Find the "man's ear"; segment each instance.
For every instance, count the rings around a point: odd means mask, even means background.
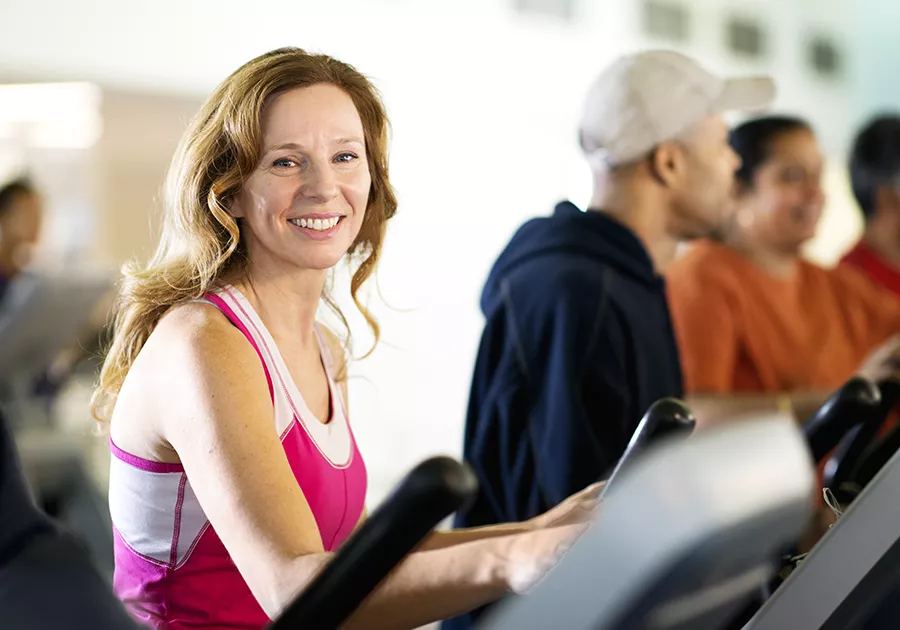
[[[682,177],[685,166],[683,149],[674,142],[664,142],[656,147],[650,157],[650,163],[651,169],[655,177],[664,185],[668,187],[674,186],[678,180]]]

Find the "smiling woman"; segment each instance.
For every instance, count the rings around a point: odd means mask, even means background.
[[[358,263],[351,282],[353,297],[375,268],[388,220],[397,209],[387,169],[387,120],[377,92],[359,72],[336,59],[283,48],[253,60],[232,74],[211,96],[186,133],[169,172],[163,241],[148,265],[127,268],[117,310],[115,333],[94,399],[95,416],[110,421],[112,459],[108,492],[115,537],[115,591],[136,617],[155,628],[262,628],[317,572],[365,517],[366,470],[349,423],[343,351],[335,336],[315,320],[329,270],[347,255]],[[582,528],[597,491],[590,489],[531,522],[433,535],[374,594],[351,621],[351,627],[413,628],[481,606],[511,590],[528,587]],[[377,334],[375,320],[360,307]]]
[[[334,266],[352,246],[363,224],[372,178],[369,171],[363,125],[352,99],[344,90],[332,84],[317,84],[302,90],[293,90],[278,96],[262,113],[263,153],[258,167],[245,182],[231,209],[232,216],[243,219],[248,255],[266,269],[262,273],[273,273],[266,251],[306,269],[328,269]],[[292,113],[298,111],[308,112],[302,119]],[[303,239],[303,246],[297,247],[297,237]]]

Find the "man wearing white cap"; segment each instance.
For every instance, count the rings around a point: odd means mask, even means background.
[[[587,95],[580,127],[580,142],[594,174],[594,193],[586,213],[569,202],[559,203],[551,217],[533,219],[521,227],[495,263],[481,297],[486,321],[473,377],[465,439],[465,456],[477,472],[482,490],[476,503],[457,517],[457,526],[471,527],[501,522],[527,521],[608,473],[626,447],[643,413],[659,398],[683,395],[678,349],[672,332],[662,271],[673,257],[679,241],[710,235],[723,221],[739,160],[730,147],[722,112],[766,106],[774,96],[774,84],[769,78],[720,79],[683,54],[653,50],[616,59],[593,83]],[[470,627],[471,619],[448,621],[446,628]]]

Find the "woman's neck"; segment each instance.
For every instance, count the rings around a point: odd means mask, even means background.
[[[0,246],[0,275],[10,278],[18,273],[20,269],[17,259],[12,248]]]
[[[863,236],[863,240],[869,248],[873,251],[888,265],[896,269],[900,270],[900,237],[898,237],[900,230],[893,222],[886,225],[873,220],[867,227]]]
[[[299,270],[288,273],[267,273],[263,269],[253,268],[231,282],[250,302],[271,333],[277,338],[296,339],[302,344],[315,343],[314,329],[318,307],[324,288],[327,272],[323,270]]]
[[[774,277],[784,279],[792,277],[796,271],[800,257],[799,252],[786,252],[759,245],[739,235],[733,235],[726,239],[726,243],[766,273]]]

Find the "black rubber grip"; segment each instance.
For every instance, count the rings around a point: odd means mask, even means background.
[[[448,457],[436,457],[425,461],[412,470],[387,499],[347,541],[307,588],[296,598],[270,626],[272,630],[301,630],[305,628],[338,629],[395,567],[445,518],[473,501],[479,487],[471,468]]]
[[[655,442],[667,438],[686,437],[692,433],[696,424],[693,414],[683,401],[673,398],[665,398],[657,401],[651,406],[642,419],[631,439],[624,453],[618,461],[603,490],[604,495],[614,482],[615,477],[634,462],[640,455],[644,451]]]
[[[869,420],[881,401],[881,393],[878,386],[868,378],[854,377],[846,383],[826,401],[824,405],[803,426],[803,431],[815,462],[821,462],[841,441],[850,431]]]

